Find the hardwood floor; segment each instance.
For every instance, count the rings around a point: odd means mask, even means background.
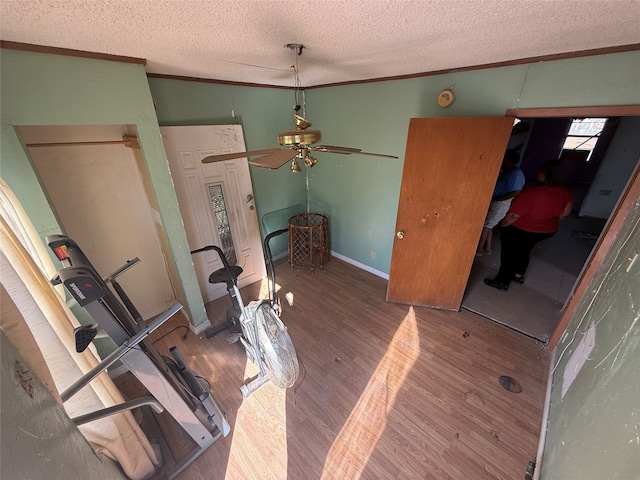
[[[523,479],[528,462],[536,457],[549,363],[549,352],[537,342],[469,312],[447,312],[384,302],[387,281],[332,257],[324,269],[311,274],[293,271],[284,263],[277,267],[284,319],[300,359],[300,375],[295,387],[283,391],[269,383],[244,400],[238,387],[257,370],[248,364],[240,345],[226,343],[226,331],[211,339],[191,334],[183,341],[184,328],[176,331],[155,343],[163,354],[173,345],[178,345],[190,366],[209,381],[213,392],[225,408],[233,431],[208,449],[177,478],[181,480],[210,479],[457,479]],[[213,324],[221,321],[229,301],[226,297],[206,306]],[[497,383],[500,375],[510,375],[522,385],[522,393],[510,393]],[[245,303],[254,298],[261,286],[257,283],[243,290]],[[179,324],[173,321],[154,334],[157,338]]]

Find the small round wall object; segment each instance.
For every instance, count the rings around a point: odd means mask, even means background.
[[[445,89],[438,95],[438,99],[437,99],[439,106],[443,107],[447,107],[453,103],[455,98],[454,92],[450,89]]]

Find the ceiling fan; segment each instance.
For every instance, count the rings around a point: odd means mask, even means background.
[[[254,160],[249,160],[250,164],[263,168],[276,169],[291,161],[290,169],[294,172],[302,171],[298,160],[302,160],[307,167],[312,167],[319,161],[309,153],[314,152],[322,152],[342,154],[355,154],[375,156],[389,158],[399,158],[395,156],[376,153],[364,152],[360,149],[347,147],[323,145],[313,145],[321,140],[321,132],[317,130],[307,130],[312,124],[298,114],[294,114],[294,119],[296,126],[295,130],[278,133],[278,144],[289,148],[281,149],[277,148],[217,155],[205,157],[201,162],[210,163],[245,157],[261,156]]]
[[[298,101],[298,96],[300,88],[297,65],[297,55],[296,63],[293,67],[295,72],[296,92],[296,101],[294,117],[295,129],[278,133],[278,143],[285,148],[277,148],[208,156],[203,159],[201,163],[210,163],[246,157],[260,157],[254,160],[249,160],[249,164],[264,168],[277,169],[281,167],[286,163],[291,161],[290,169],[294,172],[301,172],[300,159],[308,168],[313,167],[318,161],[315,157],[311,156],[311,152],[322,152],[342,154],[356,154],[392,158],[398,158],[397,156],[366,152],[356,148],[324,145],[314,145],[321,141],[322,136],[320,130],[308,130],[313,125],[297,112],[302,108]],[[288,44],[284,46],[295,51],[301,56],[304,46],[299,44]]]

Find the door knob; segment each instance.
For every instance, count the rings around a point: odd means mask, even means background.
[[[396,235],[399,239],[403,239],[405,235],[403,231],[398,231],[396,234]]]

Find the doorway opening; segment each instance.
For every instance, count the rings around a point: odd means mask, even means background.
[[[532,181],[539,166],[550,158],[562,158],[567,172],[567,186],[573,193],[573,209],[571,215],[562,221],[557,234],[535,246],[524,285],[512,284],[506,293],[483,285],[483,278],[494,278],[500,264],[499,230],[495,236],[492,255],[476,256],[461,307],[509,327],[544,343],[548,342],[555,330],[564,308],[602,232],[637,165],[640,154],[640,141],[635,133],[640,127],[640,117],[601,117],[594,119],[568,117],[524,118],[520,119],[524,126],[515,125],[508,147],[518,150],[521,158],[520,164],[528,183]]]
[[[137,144],[135,125],[75,125],[71,126],[20,126],[18,131],[47,198],[59,223],[61,233],[69,236],[83,248],[100,272],[111,272],[129,259],[138,256],[142,262],[121,280],[123,286],[139,309],[144,320],[152,318],[166,310],[176,298],[166,254],[166,240],[153,215],[158,209],[152,192],[144,158]]]

